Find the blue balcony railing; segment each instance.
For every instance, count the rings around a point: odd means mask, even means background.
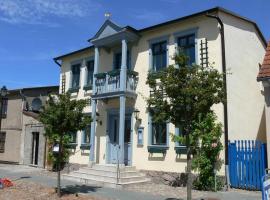
[[[120,90],[120,70],[115,70],[104,73],[101,73],[95,74],[95,80],[96,88],[94,92],[95,95],[103,94],[108,93],[119,92]],[[134,71],[128,70],[127,69],[127,73],[126,90],[130,92],[135,92],[138,80],[138,73]]]

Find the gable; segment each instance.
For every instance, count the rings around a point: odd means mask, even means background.
[[[106,37],[114,34],[120,31],[122,28],[111,21],[110,20],[106,20],[99,30],[92,39],[92,40],[94,39],[98,39]]]

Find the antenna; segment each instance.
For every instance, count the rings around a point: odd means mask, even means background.
[[[110,12],[106,12],[104,15],[107,20],[110,19],[111,19],[112,14]]]

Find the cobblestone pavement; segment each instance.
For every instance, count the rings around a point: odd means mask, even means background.
[[[129,186],[128,188],[120,190],[108,188],[104,188],[92,186],[86,186],[76,182],[62,181],[62,186],[71,191],[88,194],[94,195],[94,196],[107,198],[115,200],[136,200],[140,199],[151,200],[181,200],[186,198],[186,187],[173,187],[162,184],[151,183],[141,184],[133,186]],[[28,181],[34,182],[45,185],[51,187],[55,187],[56,183],[56,174],[42,169],[19,165],[12,165],[0,164],[0,177],[6,177],[10,178],[14,180],[19,179],[23,179],[24,181]],[[194,190],[192,194],[194,199],[210,199],[229,200],[257,200],[261,199],[261,193],[241,190],[234,190],[234,189],[227,192],[206,192],[198,191]]]

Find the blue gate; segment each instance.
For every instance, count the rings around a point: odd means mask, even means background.
[[[244,189],[251,190],[262,190],[262,181],[261,183],[262,178],[265,174],[265,170],[267,162],[266,153],[266,145],[260,141],[248,140],[239,140],[234,142],[229,142],[229,149],[228,147],[229,155],[229,171],[231,187]]]

